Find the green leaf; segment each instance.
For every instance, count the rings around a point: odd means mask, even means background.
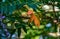
[[[27,26],[23,27],[23,29],[27,34],[27,30],[26,27]]]
[[[40,29],[44,29],[45,26],[44,25],[40,25],[39,29],[40,27]]]

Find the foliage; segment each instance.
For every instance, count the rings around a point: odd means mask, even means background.
[[[43,5],[48,4],[50,3],[48,3],[49,1],[53,2],[57,1],[59,3],[55,6],[58,6],[60,8],[59,4],[60,5],[59,1],[60,3],[60,0],[37,0],[39,1],[35,0],[37,1],[33,0],[7,0],[4,2],[1,1],[0,4],[1,2],[0,8],[1,14],[2,12],[4,16],[5,14],[6,18],[4,20],[3,18],[3,23],[5,23],[6,24],[8,29],[10,28],[11,29],[22,28],[23,28],[23,29],[26,33],[26,37],[25,35],[26,38],[24,39],[30,39],[32,37],[39,35],[44,32],[51,32],[50,31],[54,32],[54,29],[55,25],[56,27],[58,23],[60,19],[59,20],[60,13],[60,12],[55,12],[57,13],[51,12],[45,12],[42,8]],[[29,26],[27,22],[26,23],[22,20],[25,18],[21,19],[23,18],[19,16],[22,16],[22,13],[25,12],[26,12],[25,15],[27,13],[28,9],[25,7],[23,6],[26,5],[34,10],[36,15],[39,16],[41,21],[40,20],[41,24],[39,28],[39,29],[36,27],[34,27],[36,26],[31,23]],[[46,27],[47,23],[48,24],[51,23],[51,27]],[[56,23],[52,22],[55,20],[58,20],[58,22]],[[16,22],[17,22],[17,24],[13,24]],[[52,27],[53,29],[51,29]],[[12,30],[8,30],[10,31]],[[44,34],[45,34],[46,33],[44,33]]]

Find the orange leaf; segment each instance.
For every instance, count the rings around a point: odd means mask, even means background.
[[[38,27],[40,26],[40,21],[37,16],[33,15],[34,19],[35,20],[33,20],[35,25]]]
[[[33,14],[32,14],[29,20],[30,20],[31,23],[33,21],[36,26],[39,27],[40,25],[40,21],[37,16],[36,16]]]

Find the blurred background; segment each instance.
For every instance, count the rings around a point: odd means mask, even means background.
[[[60,0],[0,0],[0,24],[1,22],[0,27],[0,38],[3,39],[7,39],[6,36],[5,32],[6,33],[5,31],[4,33],[4,29],[6,31],[4,27],[5,25],[8,33],[9,31],[8,39],[60,39]],[[36,13],[33,13],[37,16],[39,16],[40,22],[39,30],[33,23],[29,24],[28,25],[29,21],[28,23],[29,17],[27,15],[28,9],[31,9],[29,8],[34,9],[32,10]]]

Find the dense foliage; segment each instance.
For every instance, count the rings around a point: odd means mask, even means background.
[[[20,31],[21,31],[21,27],[26,33],[26,37],[25,35],[26,38],[24,39],[31,39],[31,37],[39,36],[40,34],[47,35],[48,32],[56,32],[57,27],[59,22],[60,22],[59,19],[60,21],[60,11],[58,12],[53,12],[55,11],[51,12],[45,12],[42,8],[43,5],[45,5],[49,4],[47,5],[51,4],[53,8],[53,6],[55,6],[59,7],[60,10],[60,0],[2,0],[0,2],[1,6],[0,4],[0,13],[4,15],[6,18],[3,19],[3,23],[5,23],[7,27],[7,30],[8,28],[9,32],[13,32],[11,31],[18,28],[20,28]],[[29,7],[33,9],[36,15],[40,17],[40,23],[41,21],[40,25],[41,24],[39,28],[39,30],[35,25],[34,26],[32,22],[29,26],[28,22],[24,22],[27,20],[26,18],[22,17],[22,14],[26,13],[24,14],[26,14],[28,10],[25,6],[26,4],[28,8]],[[56,2],[58,2],[56,6],[54,3]],[[53,21],[58,21],[56,23]],[[52,5],[53,2],[54,5]],[[13,23],[17,22],[16,23],[16,24]],[[48,2],[50,1],[50,3]],[[25,21],[23,21],[24,19]],[[45,32],[45,33],[44,34],[44,32]],[[30,37],[30,35],[31,35],[31,36]],[[32,37],[32,39],[33,39],[33,38]],[[20,33],[21,33],[21,32],[20,32]]]

